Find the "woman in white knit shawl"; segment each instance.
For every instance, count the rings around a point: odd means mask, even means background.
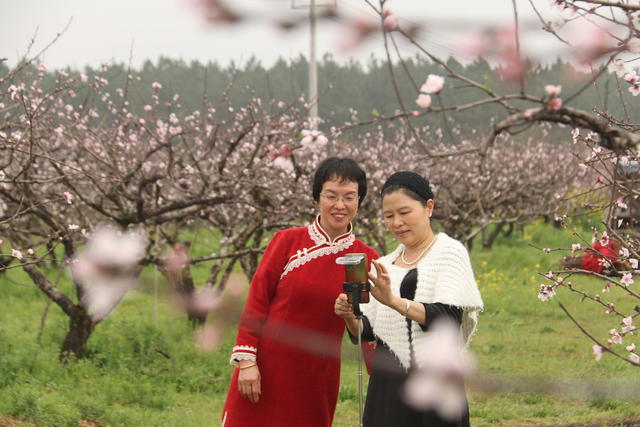
[[[478,314],[484,306],[472,270],[467,250],[462,244],[444,233],[434,234],[430,221],[434,206],[433,195],[427,180],[414,172],[397,172],[386,181],[381,190],[383,219],[386,227],[400,243],[394,251],[374,262],[375,270],[369,274],[374,285],[370,292],[375,298],[368,304],[360,305],[364,315],[361,327],[363,340],[378,342],[367,392],[364,414],[364,425],[368,427],[389,426],[469,426],[468,408],[465,401],[463,415],[455,420],[441,418],[434,410],[419,411],[406,404],[402,395],[403,386],[410,370],[421,367],[421,358],[415,355],[414,349],[424,347],[420,344],[430,335],[429,327],[439,317],[449,317],[459,324],[463,341],[468,343],[475,330]],[[335,313],[344,319],[351,338],[355,341],[358,332],[358,324],[345,294],[340,294],[335,303]]]

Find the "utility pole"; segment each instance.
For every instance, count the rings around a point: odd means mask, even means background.
[[[316,130],[318,115],[318,101],[317,92],[318,88],[317,73],[316,48],[316,4],[315,0],[311,0],[309,12],[310,30],[310,42],[309,75],[309,101],[310,107],[309,112],[309,116],[312,128]]]
[[[309,0],[308,4],[297,5],[296,0],[292,0],[292,9],[309,8],[310,40],[309,62],[308,79],[308,93],[309,115],[313,130],[317,127],[318,111],[318,86],[317,69],[316,46],[316,32],[317,18],[316,7],[336,7],[337,0],[321,0],[319,6],[316,0]]]

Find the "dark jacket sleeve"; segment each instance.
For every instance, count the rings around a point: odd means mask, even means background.
[[[376,340],[374,333],[373,335],[373,330],[367,317],[363,316],[362,318],[363,328],[361,335],[362,342],[368,342]],[[346,329],[350,339],[353,344],[357,344],[358,342],[357,336],[352,334],[347,327]]]
[[[454,320],[460,326],[462,319],[463,309],[459,307],[447,304],[439,303],[423,303],[425,309],[426,317],[426,324],[420,324],[420,326],[423,331],[427,331],[432,323],[437,319],[442,316],[447,316]]]

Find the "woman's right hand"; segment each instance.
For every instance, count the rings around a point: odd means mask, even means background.
[[[259,368],[255,361],[249,360],[240,360],[238,364],[239,373],[238,378],[238,386],[240,394],[241,394],[248,398],[251,403],[258,403],[261,392],[260,386],[261,380]],[[248,366],[253,364],[253,366],[241,369],[244,366]]]
[[[351,319],[355,319],[355,314],[354,316],[352,304],[348,302],[347,294],[343,293],[340,293],[335,302],[334,309],[335,314],[343,319],[347,320]]]

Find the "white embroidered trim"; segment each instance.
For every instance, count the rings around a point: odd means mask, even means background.
[[[317,215],[316,219],[308,226],[308,232],[311,238],[316,245],[325,244],[335,244],[341,239],[352,236],[353,227],[351,223],[349,225],[346,233],[338,236],[332,240],[329,238],[329,234],[324,230],[320,224],[320,215]]]
[[[355,235],[351,232],[352,228],[350,223],[347,233],[336,237],[332,242],[319,224],[319,214],[313,223],[309,224],[307,228],[310,237],[316,244],[310,248],[303,248],[290,258],[280,277],[280,280],[289,272],[300,266],[305,264],[310,261],[319,257],[337,253],[351,246],[355,241]]]
[[[316,226],[316,221],[317,223],[318,219],[317,217],[316,220],[308,226],[308,232],[311,238],[317,246],[318,245],[329,242],[328,241],[328,237],[321,233],[321,228],[318,226]]]
[[[247,346],[234,346],[230,360],[230,364],[237,366],[237,362],[241,360],[256,360],[257,351],[257,347]]]
[[[310,251],[305,248],[305,251],[300,251],[291,258],[280,277],[280,280],[291,271],[319,257],[331,254],[334,254],[346,249],[352,245],[355,240],[355,236],[353,234],[340,242],[330,246],[326,246],[316,249]]]

